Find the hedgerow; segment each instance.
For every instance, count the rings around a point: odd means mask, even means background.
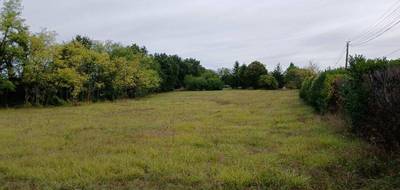
[[[322,73],[319,76],[305,80],[300,91],[300,97],[322,114],[329,112],[342,112],[346,118],[350,121],[351,130],[374,144],[378,144],[389,150],[400,148],[400,60],[396,60],[378,59],[368,60],[361,56],[351,57],[349,69],[345,70],[343,69],[329,70]]]
[[[372,142],[383,145],[388,149],[396,149],[400,148],[400,66],[400,60],[391,60],[383,59],[367,60],[361,56],[356,56],[350,60],[349,79],[344,85],[342,89],[342,93],[346,115],[348,115],[351,121],[352,130],[363,137]]]

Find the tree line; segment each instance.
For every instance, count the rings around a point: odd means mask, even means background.
[[[164,53],[149,54],[146,48],[134,44],[126,46],[112,41],[102,42],[93,40],[87,37],[78,35],[70,41],[62,43],[56,43],[55,33],[45,30],[38,33],[32,33],[21,16],[22,8],[20,0],[6,0],[0,14],[0,96],[2,105],[28,104],[37,105],[59,105],[68,102],[111,100],[141,96],[154,92],[164,92],[185,87],[185,80],[189,83],[189,78],[196,77],[215,80],[220,84],[218,76],[215,72],[205,69],[198,60],[190,58],[184,59],[176,55],[168,55]]]
[[[225,87],[248,89],[277,89],[285,87],[291,89],[300,88],[303,80],[316,73],[312,69],[296,67],[293,63],[284,73],[279,64],[273,72],[269,72],[261,62],[255,61],[248,65],[236,63],[232,69],[222,68],[217,72],[204,68],[198,60],[191,58],[182,58],[177,55],[168,55],[164,53],[158,53],[150,54],[147,49],[136,44],[124,45],[110,41],[105,42],[93,40],[88,37],[78,35],[68,42],[57,43],[55,32],[44,30],[38,33],[32,33],[29,29],[21,15],[22,11],[21,0],[5,0],[0,15],[0,104],[4,106],[19,105],[60,105],[71,102],[113,100],[121,98],[133,98],[156,92],[165,92],[184,88],[188,90],[221,90]]]
[[[317,73],[317,69],[311,62],[309,67],[303,68],[298,67],[291,63],[289,67],[284,71],[279,63],[271,73],[266,69],[265,65],[258,61],[254,61],[248,65],[237,62],[236,61],[232,69],[225,68],[219,69],[218,73],[219,73],[221,80],[227,85],[235,89],[241,88],[242,89],[265,89],[272,90],[284,88],[291,89],[297,89],[301,88],[303,81],[311,76],[315,76]]]

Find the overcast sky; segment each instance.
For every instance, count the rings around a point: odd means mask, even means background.
[[[322,68],[329,66],[334,66],[344,47],[346,40],[358,35],[373,23],[398,0],[45,0],[23,0],[24,16],[32,31],[37,32],[44,28],[58,32],[58,41],[68,41],[78,34],[85,35],[97,40],[111,40],[125,44],[135,43],[146,46],[150,52],[161,52],[199,59],[204,66],[213,69],[232,66],[235,60],[245,64],[257,59],[265,64],[270,70],[279,62],[285,67],[291,62],[301,66],[306,66],[310,60],[318,64]],[[351,53],[362,53],[370,57],[384,56],[400,47],[400,29],[397,27],[365,47],[352,49]],[[399,52],[392,57],[400,56]],[[339,64],[345,64],[343,59]]]

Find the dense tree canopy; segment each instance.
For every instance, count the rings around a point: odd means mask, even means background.
[[[255,61],[253,62],[246,67],[248,68],[244,71],[245,79],[246,77],[246,82],[249,87],[258,88],[260,88],[259,84],[259,80],[262,75],[267,75],[268,73],[268,72],[264,65],[261,63],[257,61]]]
[[[108,100],[114,100],[118,98],[131,98],[145,95],[152,92],[163,91],[169,91],[185,87],[185,76],[203,77],[210,81],[216,80],[220,81],[218,77],[205,77],[210,72],[200,65],[200,61],[190,58],[184,59],[176,55],[168,55],[163,53],[149,54],[146,48],[134,44],[126,46],[112,41],[102,42],[96,41],[84,36],[78,35],[69,42],[56,43],[54,32],[43,31],[37,34],[32,34],[28,29],[21,16],[22,7],[20,0],[6,0],[0,16],[0,96],[3,105],[22,103],[36,105],[57,105],[69,102]]]
[[[0,89],[5,93],[8,91],[14,91],[16,87],[16,80],[21,71],[21,65],[17,64],[24,62],[27,56],[29,43],[29,34],[28,27],[24,23],[24,19],[21,18],[21,13],[22,9],[20,0],[15,0],[11,1],[5,1],[0,15],[0,81]]]
[[[239,88],[246,89],[250,88],[257,89],[276,89],[286,87],[292,89],[299,89],[304,80],[310,77],[315,75],[317,69],[307,68],[299,68],[292,63],[284,73],[279,63],[275,68],[273,72],[269,73],[265,66],[261,62],[255,61],[248,65],[244,64],[240,65],[239,62],[235,62],[233,69],[223,68],[219,69],[218,73],[220,77],[224,84],[229,86],[233,88]]]

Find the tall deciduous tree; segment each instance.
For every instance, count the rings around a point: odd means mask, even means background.
[[[21,12],[22,8],[20,0],[4,0],[3,7],[0,16],[0,91],[6,91],[14,89],[17,76],[22,72],[21,64],[26,58],[28,50],[29,34],[28,27],[24,23],[24,19],[21,18]]]
[[[248,65],[248,66],[245,72],[245,75],[247,79],[248,83],[249,86],[255,88],[259,88],[259,82],[260,76],[269,74],[268,73],[268,72],[264,65],[261,63],[257,61],[255,61]]]
[[[53,71],[53,64],[55,53],[55,33],[51,32],[43,31],[41,33],[34,35],[30,36],[29,49],[29,54],[23,66],[22,84],[23,84],[25,92],[25,103],[32,103],[37,105],[44,104],[48,101],[49,95],[53,93],[54,89],[50,79]]]

